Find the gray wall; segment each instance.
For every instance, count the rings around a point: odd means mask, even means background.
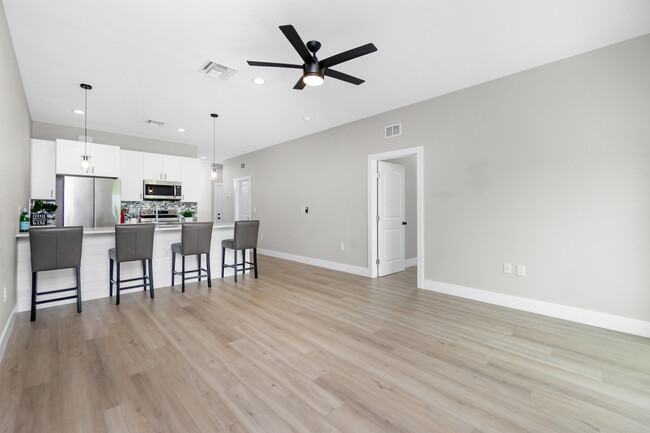
[[[405,230],[405,259],[412,259],[417,257],[417,166],[417,158],[414,154],[409,156],[385,161],[405,166],[405,216],[407,224]]]
[[[367,267],[367,155],[398,148],[424,145],[424,243],[425,279],[432,280],[650,321],[650,121],[650,35],[547,65],[228,160],[224,167],[224,194],[233,194],[233,178],[251,174],[254,217],[261,218],[262,248],[363,267]],[[502,262],[527,265],[527,277],[502,274]],[[384,140],[383,126],[401,122],[404,135]],[[225,200],[225,214],[232,220],[234,200]],[[299,207],[309,205],[309,215],[299,213]],[[247,169],[239,169],[239,161],[247,161]],[[345,252],[338,249],[339,242],[346,242]]]
[[[0,208],[0,335],[4,329],[16,302],[16,234],[18,230],[19,208],[27,207],[30,187],[30,128],[31,120],[4,10],[4,6],[0,2],[0,94],[3,98],[0,102],[0,172],[7,187],[3,189],[3,199]],[[6,286],[8,294],[7,301],[3,303],[3,290]],[[0,346],[0,357],[5,349]]]
[[[129,150],[158,153],[190,157],[196,158],[198,155],[197,146],[188,144],[177,143],[134,136],[126,135],[88,129],[88,136],[93,138],[93,142],[120,146],[122,149]],[[78,128],[60,125],[34,121],[32,125],[32,138],[48,140],[62,139],[77,140],[79,136],[83,136],[83,127]]]

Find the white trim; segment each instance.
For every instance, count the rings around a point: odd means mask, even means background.
[[[344,272],[362,276],[368,277],[368,269],[362,267],[324,260],[296,255],[282,252],[258,248],[258,253],[264,255],[293,261],[301,263],[320,267],[332,270]]]
[[[17,302],[16,302],[7,322],[0,338],[0,363],[1,363],[10,338],[14,327],[18,310],[18,306]]]
[[[459,297],[543,315],[607,329],[650,338],[650,322],[599,312],[527,298],[520,297],[430,280],[425,280],[424,289]]]
[[[252,185],[251,176],[244,176],[240,177],[234,179],[234,184],[233,182],[234,190],[234,219],[236,222],[239,218],[239,194],[237,186],[238,181],[247,180],[249,181],[249,212],[252,217]]]
[[[406,259],[405,262],[405,266],[406,268],[414,266],[418,265],[417,264],[417,257],[413,257],[415,258]]]
[[[377,203],[377,194],[376,177],[378,161],[383,160],[395,159],[412,155],[416,155],[417,165],[417,184],[416,188],[417,204],[417,288],[423,288],[424,280],[424,174],[424,146],[418,146],[368,155],[368,276],[376,279],[378,275],[376,263],[377,255],[377,223],[375,218]]]

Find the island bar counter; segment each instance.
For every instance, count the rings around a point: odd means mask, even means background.
[[[109,297],[109,266],[108,249],[115,247],[114,227],[84,229],[81,265],[81,285],[82,301]],[[153,257],[153,280],[155,289],[171,286],[171,243],[181,242],[181,226],[157,227],[154,234]],[[31,307],[31,284],[32,278],[29,233],[17,233],[17,282],[18,312],[29,311]],[[212,280],[221,276],[221,241],[233,237],[234,224],[229,223],[214,224],[211,245],[211,260]],[[40,291],[49,291],[69,287],[75,284],[74,268],[42,272],[38,276],[38,283]],[[123,279],[139,277],[142,275],[142,266],[140,261],[122,263],[121,272]],[[186,259],[186,269],[192,270],[197,268],[197,259],[189,255]],[[74,302],[76,300],[67,300],[38,305],[38,309]],[[226,262],[233,260],[232,251],[226,251]],[[121,292],[123,294],[143,290],[139,288]],[[225,276],[233,275],[233,270],[226,268]],[[179,293],[181,280],[177,279]],[[180,260],[177,260],[177,266],[180,271]],[[201,267],[205,267],[204,259]],[[47,299],[46,295],[41,298]]]

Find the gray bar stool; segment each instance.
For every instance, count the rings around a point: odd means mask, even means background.
[[[150,292],[150,297],[154,299],[154,291],[152,265],[153,243],[155,224],[133,224],[131,225],[115,225],[115,243],[116,247],[108,250],[109,260],[109,280],[110,296],[113,297],[113,284],[116,284],[116,305],[120,305],[120,291],[130,289],[142,287],[145,291],[149,286]],[[142,261],[142,277],[121,280],[120,271],[120,263],[130,261]],[[121,283],[136,281],[142,280],[142,284],[125,287],[121,287]],[[114,261],[117,265],[117,275],[115,280],[113,279],[114,271]],[[148,276],[147,273],[147,260],[148,262]]]
[[[35,321],[36,315],[36,305],[51,302],[77,298],[77,312],[82,313],[81,298],[80,265],[82,249],[83,227],[79,226],[70,226],[68,227],[35,228],[30,229],[29,233],[31,257],[32,278],[31,321]],[[76,268],[76,287],[42,292],[37,292],[37,272],[67,268]],[[65,296],[38,301],[36,296],[76,290],[76,295]]]
[[[222,262],[221,277],[224,278],[224,267],[234,268],[234,281],[237,282],[237,272],[245,273],[246,270],[254,270],[255,278],[258,279],[257,252],[256,253],[259,227],[259,220],[244,220],[235,222],[234,235],[234,239],[226,239],[222,241]],[[234,249],[234,264],[225,264],[225,248]],[[253,262],[245,261],[245,249],[253,249]],[[242,250],[242,263],[238,265],[237,258],[237,251]],[[246,268],[246,264],[254,265]]]
[[[174,286],[174,281],[175,275],[180,275],[182,280],[182,292],[185,292],[185,280],[196,279],[200,281],[203,277],[207,277],[208,283],[208,287],[211,287],[210,252],[213,222],[193,222],[191,223],[183,223],[181,227],[181,242],[172,244],[171,246],[172,254],[172,286]],[[196,255],[198,258],[198,266],[196,270],[191,270],[187,271],[185,267],[185,256]],[[175,269],[176,254],[182,255],[182,271],[178,273]],[[205,269],[201,267],[201,254],[206,254],[207,265]],[[186,277],[184,274],[197,273],[197,276]],[[202,275],[201,271],[207,272]]]

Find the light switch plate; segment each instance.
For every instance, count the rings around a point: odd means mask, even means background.
[[[517,275],[520,276],[526,276],[526,266],[524,265],[519,265],[518,263],[517,268]]]
[[[511,274],[512,272],[512,265],[509,263],[504,263],[503,266],[503,272],[507,274]]]

